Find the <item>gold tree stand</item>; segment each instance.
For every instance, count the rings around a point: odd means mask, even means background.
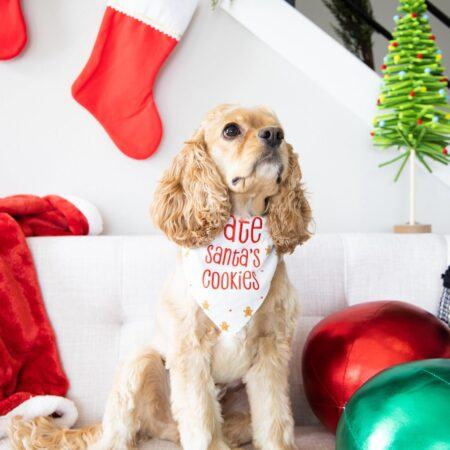
[[[409,224],[397,225],[394,226],[394,233],[406,234],[421,233],[431,233],[432,231],[432,226],[427,224],[416,224],[418,223],[411,225]]]
[[[416,154],[415,150],[411,149],[409,158],[410,178],[409,176],[410,185],[409,194],[410,192],[409,207],[409,221],[407,224],[395,225],[394,228],[394,233],[410,234],[417,233],[431,233],[432,229],[431,225],[425,224],[420,224],[416,223],[415,218],[415,164]]]

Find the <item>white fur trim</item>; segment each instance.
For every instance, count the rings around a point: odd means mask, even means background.
[[[74,403],[68,399],[63,397],[47,395],[49,396],[39,396],[33,397],[27,400],[8,413],[7,415],[0,417],[0,439],[6,436],[6,434],[11,418],[15,416],[21,416],[28,421],[40,416],[49,416],[56,413],[62,417],[55,418],[55,422],[58,426],[70,428],[74,425],[78,417],[78,412]]]
[[[179,40],[189,24],[198,2],[198,0],[109,0],[107,5],[118,11],[144,23],[173,38]]]
[[[91,203],[84,199],[75,196],[67,195],[63,195],[62,197],[67,200],[75,206],[85,217],[88,222],[89,226],[89,235],[100,235],[103,231],[103,221],[101,216],[97,208]]]

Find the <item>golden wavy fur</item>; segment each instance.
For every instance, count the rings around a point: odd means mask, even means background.
[[[247,110],[229,105],[222,105],[209,112],[199,129],[174,159],[170,168],[164,175],[156,191],[152,209],[152,214],[155,224],[173,241],[180,246],[197,247],[206,245],[219,234],[230,216],[232,208],[230,194],[239,190],[226,179],[226,169],[221,172],[219,163],[213,161],[212,149],[215,145],[221,129],[227,123],[246,122],[249,135],[237,146],[227,142],[224,152],[228,153],[225,163],[230,166],[241,156],[244,173],[248,168],[248,163],[245,159],[261,152],[261,144],[256,132],[264,123],[273,125],[278,122],[273,113],[263,107],[257,110]],[[309,225],[311,220],[311,210],[303,189],[298,158],[289,144],[283,143],[279,153],[287,153],[286,166],[278,192],[268,198],[267,214],[271,228],[271,234],[278,251],[282,253],[290,253],[310,237]],[[253,193],[247,186],[246,193]],[[247,151],[243,156],[242,147]],[[224,155],[218,155],[222,161]]]
[[[197,247],[205,245],[212,241],[223,227],[231,214],[231,207],[227,187],[218,174],[215,165],[207,151],[202,131],[198,131],[175,158],[170,168],[165,174],[156,191],[152,208],[152,216],[155,223],[168,237],[180,246],[189,247]]]
[[[231,214],[258,215],[267,214],[271,233],[279,258],[268,295],[261,307],[246,327],[227,341],[220,339],[220,332],[189,295],[179,257],[174,272],[163,291],[158,310],[155,336],[148,348],[126,362],[119,368],[114,387],[107,403],[102,425],[80,430],[63,430],[55,428],[51,418],[39,418],[28,423],[17,417],[10,428],[10,437],[14,450],[49,449],[79,450],[85,448],[100,450],[132,450],[142,440],[152,438],[166,439],[182,445],[184,450],[230,450],[251,441],[261,450],[294,450],[293,425],[288,389],[288,371],[291,343],[297,320],[297,297],[288,279],[282,255],[291,252],[310,237],[311,211],[303,189],[297,155],[284,139],[284,133],[275,115],[266,108],[244,108],[223,104],[206,115],[199,128],[176,157],[162,179],[155,193],[152,213],[155,223],[173,242],[183,247],[197,247],[207,245],[220,233]]]
[[[296,246],[300,245],[311,237],[311,233],[309,228],[312,217],[311,208],[305,196],[304,189],[301,182],[301,171],[298,162],[298,157],[293,151],[292,147],[289,145],[289,158],[287,175],[281,185],[278,193],[271,197],[268,203],[268,207],[267,212],[272,238],[279,253],[292,253]]]
[[[101,425],[94,425],[81,430],[73,430],[57,427],[51,417],[40,417],[28,422],[19,417],[15,417],[12,421],[8,433],[9,438],[12,446],[12,450],[26,450],[37,449],[42,450],[83,449],[98,440],[101,433]]]

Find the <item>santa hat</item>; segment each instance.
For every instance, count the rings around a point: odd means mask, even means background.
[[[52,195],[41,197],[30,195],[17,195],[0,199],[0,368],[0,439],[5,436],[11,417],[20,415],[27,420],[40,416],[54,416],[57,424],[70,427],[75,423],[78,414],[74,404],[63,396],[67,393],[69,384],[59,358],[55,336],[47,315],[32,257],[27,245],[26,236],[55,236],[97,234],[102,231],[102,220],[96,208],[88,202],[76,197],[68,196],[64,197]]]
[[[78,417],[78,412],[74,403],[70,400],[64,397],[51,395],[42,395],[31,397],[21,403],[16,407],[4,415],[0,416],[0,439],[7,437],[7,432],[11,419],[16,416],[21,416],[24,420],[29,421],[41,416],[52,416],[56,425],[63,427],[71,428],[75,423]]]
[[[21,227],[26,236],[48,236],[71,235],[94,235],[101,234],[103,230],[103,222],[100,214],[96,207],[89,202],[81,198],[70,195],[59,196],[55,195],[49,195],[41,197],[34,195],[15,195],[7,197],[0,198],[0,213],[6,213],[12,216]]]
[[[88,224],[88,235],[100,235],[103,231],[103,220],[101,216],[97,207],[88,201],[82,198],[71,195],[64,195],[63,198],[75,206],[81,213],[84,217]]]

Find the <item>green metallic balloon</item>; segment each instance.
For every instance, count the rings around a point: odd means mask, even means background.
[[[351,397],[339,421],[336,438],[336,450],[450,450],[450,359],[429,359],[395,366],[382,372],[369,380]]]

